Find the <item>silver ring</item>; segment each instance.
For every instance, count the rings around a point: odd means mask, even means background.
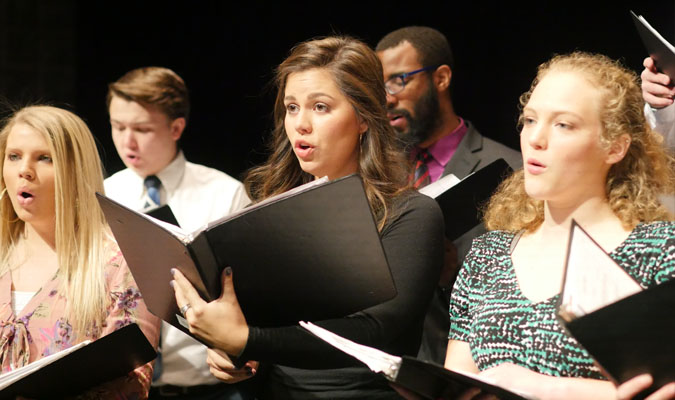
[[[180,308],[180,312],[185,318],[185,315],[189,308],[191,308],[191,305],[188,303],[187,303],[181,307]]]

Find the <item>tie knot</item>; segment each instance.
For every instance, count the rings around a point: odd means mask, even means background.
[[[426,163],[431,156],[428,150],[426,149],[422,149],[418,151],[416,158],[418,160]]]
[[[160,194],[161,182],[158,177],[154,175],[150,175],[145,178],[144,183],[147,190],[147,193],[150,199],[154,204],[155,207],[161,205],[161,199]],[[147,203],[146,208],[154,205]]]
[[[149,189],[152,188],[159,189],[161,185],[161,181],[158,177],[154,175],[150,175],[145,178],[144,183],[145,187]]]

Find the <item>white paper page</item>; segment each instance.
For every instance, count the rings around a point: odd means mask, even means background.
[[[354,357],[364,363],[374,372],[379,373],[383,373],[388,380],[395,381],[402,362],[402,357],[394,356],[374,348],[358,344],[313,324],[310,322],[299,321],[300,325],[318,337],[340,350]],[[495,381],[486,378],[477,374],[463,371],[453,371],[459,374],[467,376],[479,381],[487,383],[491,385],[497,385]],[[538,400],[533,395],[523,392],[513,391],[527,399]]]
[[[309,322],[302,321],[298,323],[304,328],[323,340],[342,351],[354,357],[364,363],[373,371],[377,373],[382,372],[389,380],[394,380],[401,364],[401,358],[396,356],[391,355],[374,348],[358,344],[333,333]]]
[[[574,225],[567,263],[565,282],[562,295],[561,307],[562,315],[578,317],[599,309],[642,290],[638,283],[611,259],[607,253],[598,245],[578,226]]]
[[[323,177],[299,186],[277,195],[268,198],[258,203],[246,207],[214,221],[210,222],[202,227],[191,233],[188,237],[191,242],[199,233],[211,227],[228,220],[233,219],[238,216],[244,214],[268,204],[290,196],[297,193],[305,191],[317,186],[327,183],[329,180],[327,176]]]
[[[453,174],[449,174],[419,189],[418,192],[428,196],[434,199],[461,181],[460,179]]]
[[[0,375],[0,390],[7,387],[13,383],[51,363],[91,343],[90,339],[77,344],[71,347],[51,355],[38,360],[18,369]]]
[[[675,53],[675,47],[671,44],[656,30],[640,15],[638,18],[655,36],[665,44],[667,45],[670,50],[674,53]]]
[[[141,213],[141,215],[150,220],[154,223],[160,226],[168,231],[178,238],[184,243],[186,244],[190,242],[192,237],[190,233],[185,231],[180,227],[153,217],[147,214]]]

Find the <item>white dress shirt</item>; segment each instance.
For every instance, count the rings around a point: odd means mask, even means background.
[[[649,104],[645,104],[645,115],[652,128],[664,136],[664,145],[669,149],[675,151],[675,104],[659,109],[654,109],[649,106]]]
[[[160,194],[162,204],[168,204],[181,227],[188,232],[195,231],[210,222],[223,217],[246,206],[250,202],[241,182],[220,171],[201,165],[189,163],[181,151],[176,158],[166,167],[156,175],[162,183]],[[169,384],[179,386],[190,386],[219,383],[217,379],[212,376],[206,363],[206,347],[181,331],[163,321],[161,334],[162,374],[152,385]],[[127,168],[113,175],[105,180],[106,195],[128,207],[141,211],[145,210],[148,197],[144,184],[144,178]]]
[[[675,151],[675,104],[659,109],[654,109],[647,104],[645,104],[645,115],[652,128],[659,133],[664,136],[664,146],[671,151]],[[675,195],[665,195],[660,198],[662,203],[667,208],[675,215]]]

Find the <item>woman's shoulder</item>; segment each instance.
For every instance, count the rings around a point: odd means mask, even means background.
[[[654,222],[641,223],[636,226],[630,236],[628,241],[636,241],[645,242],[645,244],[652,244],[655,246],[662,246],[666,243],[672,243],[675,247],[675,221],[652,221]]]
[[[406,218],[416,218],[416,219],[433,221],[434,220],[443,222],[443,214],[437,202],[432,198],[416,191],[411,190],[403,193],[396,197],[392,204],[391,210],[397,219]]]
[[[516,232],[504,230],[493,230],[485,233],[477,237],[473,241],[473,246],[488,247],[501,247],[508,248],[512,247],[515,243],[516,238],[520,236],[520,232]]]

